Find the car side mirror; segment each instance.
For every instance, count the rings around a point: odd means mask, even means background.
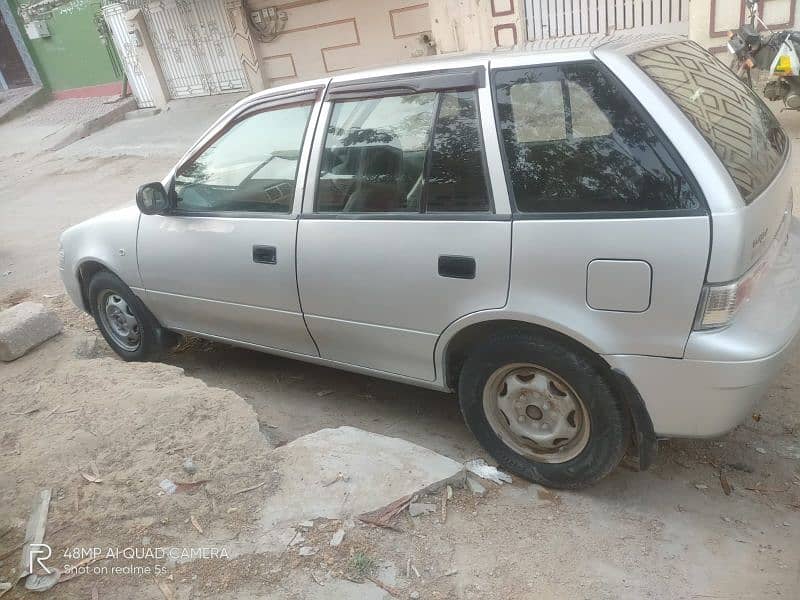
[[[166,190],[161,182],[154,182],[145,184],[139,187],[136,196],[137,206],[142,213],[147,215],[164,214],[169,210],[169,198]]]

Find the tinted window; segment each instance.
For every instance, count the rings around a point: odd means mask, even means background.
[[[495,75],[496,97],[500,129],[514,199],[518,210],[524,212],[567,212],[632,211],[699,208],[698,201],[676,162],[657,134],[615,82],[600,72],[593,63],[538,67],[498,71]]]
[[[333,106],[324,148],[318,184],[316,211],[344,213],[469,211],[489,209],[475,92],[427,93],[337,102]]]
[[[486,183],[482,145],[476,102],[476,93],[472,91],[446,93],[441,95],[438,116],[434,129],[430,158],[430,167],[426,178],[425,203],[427,212],[458,211],[486,211],[490,209]]]
[[[311,108],[309,104],[271,110],[255,114],[235,124],[194,159],[181,167],[175,177],[175,190],[178,210],[182,212],[233,211],[290,213],[293,202],[298,161]]]
[[[723,64],[709,53],[692,42],[687,41],[667,45],[635,54],[632,58],[674,101],[706,140],[723,163],[746,202],[750,202],[772,179],[782,164],[787,145],[787,139],[775,117],[762,100]]]

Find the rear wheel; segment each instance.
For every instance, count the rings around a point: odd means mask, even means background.
[[[139,299],[118,277],[106,271],[100,271],[91,278],[87,292],[92,314],[103,336],[114,351],[126,361],[143,361],[157,359],[164,348],[163,333],[156,320]]]
[[[503,467],[522,477],[550,487],[577,488],[592,484],[611,472],[623,458],[630,435],[630,424],[625,404],[613,391],[602,364],[589,355],[551,335],[517,332],[497,335],[474,349],[463,365],[459,380],[459,399],[466,422],[482,445]]]

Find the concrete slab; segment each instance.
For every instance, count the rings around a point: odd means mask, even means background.
[[[77,141],[87,137],[125,118],[126,114],[137,107],[134,98],[130,97],[125,99],[114,99],[106,101],[99,105],[99,113],[94,116],[89,115],[85,120],[80,121],[60,132],[54,137],[49,146],[48,150],[59,150]]]
[[[125,114],[135,106],[135,102],[131,99],[120,100],[113,97],[72,98],[50,101],[10,121],[0,124],[0,139],[12,139],[14,143],[0,146],[0,157],[14,155],[21,152],[34,153],[69,147],[76,141],[93,135],[115,121],[122,120]]]
[[[251,595],[246,594],[236,594],[236,600],[294,600],[301,598],[308,600],[391,600],[392,596],[370,581],[362,583],[341,579],[337,579],[320,572],[313,578],[307,573],[294,571],[287,579],[283,580],[279,588],[264,595],[263,592]]]
[[[45,102],[50,94],[41,86],[34,85],[6,90],[0,92],[0,123],[9,120],[22,114]]]
[[[61,332],[63,326],[61,321],[56,314],[48,310],[42,304],[31,302],[24,302],[0,312],[0,361],[8,362],[16,359],[53,336]]]
[[[271,530],[307,519],[322,517],[332,519],[343,519],[381,508],[406,495],[436,490],[447,484],[463,486],[465,478],[463,464],[405,440],[372,433],[348,426],[333,429],[325,429],[301,437],[273,452],[278,461],[279,484],[262,511],[262,524],[265,529]]]
[[[229,108],[247,95],[237,93],[170,101],[165,110],[147,118],[124,119],[86,138],[76,142],[59,151],[59,155],[78,158],[101,157],[112,155],[123,155],[147,157],[161,156],[176,160],[181,157],[205,130],[211,125]]]

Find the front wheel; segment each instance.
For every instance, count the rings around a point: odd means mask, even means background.
[[[552,335],[512,332],[495,336],[472,351],[464,363],[459,380],[459,400],[466,422],[481,444],[504,468],[526,479],[554,488],[580,488],[596,482],[612,471],[622,459],[630,439],[631,425],[624,401],[615,394],[602,365],[584,352]]]
[[[110,272],[100,271],[91,278],[87,292],[90,303],[92,315],[101,333],[111,348],[122,358],[127,361],[144,361],[156,359],[161,353],[163,345],[160,326],[141,301],[124,282]]]

